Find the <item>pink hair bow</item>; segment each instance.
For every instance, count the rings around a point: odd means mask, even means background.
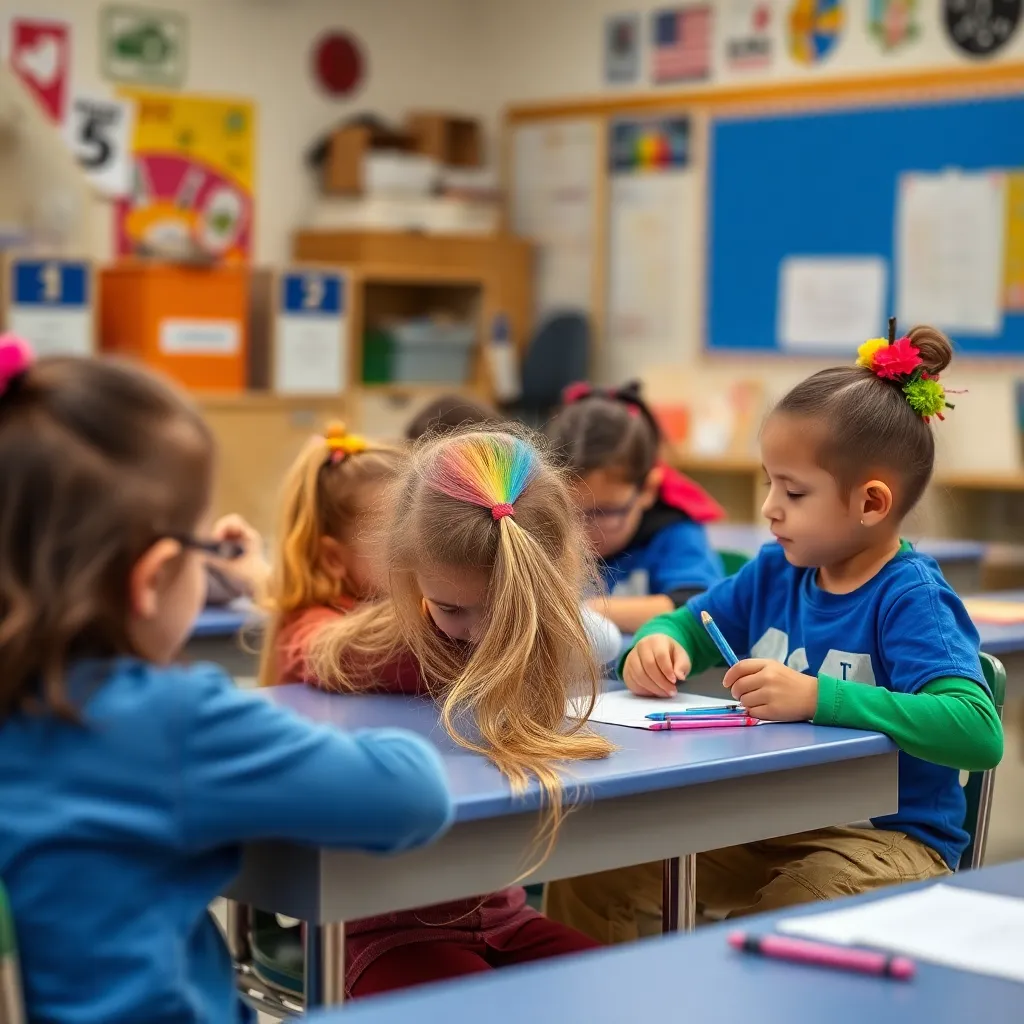
[[[0,395],[5,394],[9,389],[13,381],[28,370],[35,361],[35,355],[29,343],[17,335],[11,334],[5,334],[0,337]]]

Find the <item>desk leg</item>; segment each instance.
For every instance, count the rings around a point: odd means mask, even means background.
[[[307,923],[305,930],[305,1003],[307,1011],[323,1006],[333,1006],[343,1004],[345,996],[344,982],[345,974],[345,923],[318,925]]]
[[[683,931],[693,931],[696,923],[696,905],[695,892],[696,870],[696,855],[691,854],[681,858],[666,859],[663,863],[662,931],[666,933],[678,931],[681,927]]]
[[[663,933],[677,932],[679,925],[680,867],[679,857],[663,860],[662,926]]]

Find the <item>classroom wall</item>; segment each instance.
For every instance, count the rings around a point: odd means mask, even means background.
[[[312,178],[303,165],[303,153],[318,134],[339,120],[368,110],[389,118],[401,118],[410,107],[479,113],[482,109],[473,81],[476,49],[466,35],[467,0],[133,0],[133,5],[179,11],[188,17],[190,42],[186,82],[182,91],[247,97],[256,102],[258,111],[256,237],[256,260],[263,263],[284,261],[290,253],[290,237],[315,193]],[[346,29],[361,38],[369,67],[365,89],[352,101],[331,100],[319,93],[308,70],[311,46],[320,33],[329,28]],[[2,5],[4,9],[38,17],[52,16],[73,23],[73,79],[82,89],[110,92],[111,86],[100,77],[98,50],[99,13],[105,0],[22,0]]]
[[[480,3],[476,9],[474,28],[485,39],[489,112],[498,119],[508,107],[566,103],[578,100],[672,92],[673,86],[653,86],[648,66],[650,13],[665,4],[627,0],[518,0],[514,3]],[[677,196],[685,206],[686,236],[679,241],[680,301],[674,302],[674,322],[655,365],[648,354],[638,367],[608,334],[600,340],[596,374],[609,382],[640,373],[654,380],[667,378],[653,369],[662,364],[697,378],[702,389],[724,386],[739,376],[762,378],[770,401],[797,381],[822,365],[820,361],[782,357],[746,358],[709,357],[703,354],[705,210],[705,124],[698,118],[694,126],[694,161]],[[842,77],[894,74],[919,68],[971,66],[971,62],[948,41],[941,19],[939,0],[918,0],[920,37],[891,53],[885,53],[866,30],[870,0],[846,0],[846,22],[842,40],[828,58],[811,68],[794,63],[786,53],[785,26],[792,0],[774,0],[774,61],[767,70],[739,71],[727,68],[723,52],[734,0],[714,0],[714,71],[708,83],[688,83],[674,88],[711,88],[732,84],[752,85]],[[1024,374],[1024,361],[955,363],[951,386],[968,388],[949,422],[939,429],[940,464],[948,468],[1018,472],[1020,459],[1013,388],[1016,376]],[[641,71],[637,85],[607,85],[602,74],[605,17],[629,11],[641,12]],[[992,60],[1024,61],[1024,26],[1019,26],[1013,38]]]

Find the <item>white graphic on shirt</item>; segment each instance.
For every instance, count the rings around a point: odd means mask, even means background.
[[[648,596],[650,592],[649,573],[647,569],[637,569],[616,583],[611,592],[611,596],[618,597],[629,597]]]
[[[789,647],[789,636],[781,630],[773,627],[768,629],[762,637],[751,647],[751,657],[755,658],[785,662]]]
[[[805,648],[801,647],[793,651],[786,660],[786,665],[790,668],[798,672],[804,672],[809,666]]]
[[[870,654],[830,649],[817,672],[841,680],[859,682],[877,686]],[[789,652],[790,639],[787,633],[771,626],[751,648],[751,657],[778,661],[799,672],[805,672],[809,667],[806,649],[801,647]]]
[[[840,680],[859,682],[874,686],[876,682],[870,655],[861,653],[853,653],[834,649],[830,649],[822,663],[819,674],[824,674]]]

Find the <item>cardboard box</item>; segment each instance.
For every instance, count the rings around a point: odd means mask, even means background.
[[[433,157],[443,165],[453,167],[480,167],[482,160],[482,142],[480,124],[476,119],[461,117],[439,113],[413,112],[407,117],[406,130],[413,139],[416,152]]]

